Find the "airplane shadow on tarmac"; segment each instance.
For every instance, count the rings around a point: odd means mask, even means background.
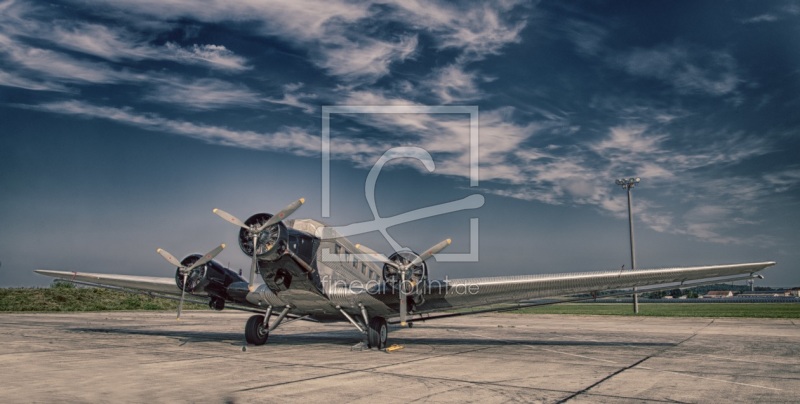
[[[480,346],[526,345],[539,346],[579,346],[610,347],[619,346],[642,347],[666,347],[678,345],[676,343],[662,342],[602,341],[555,340],[525,339],[500,339],[465,337],[422,337],[416,338],[407,336],[402,338],[394,337],[390,336],[390,344],[457,346],[475,345]],[[157,330],[131,327],[101,328],[94,328],[70,328],[66,331],[70,332],[121,335],[159,336],[177,339],[183,343],[196,342],[226,342],[232,345],[243,345],[243,332],[207,332],[183,330]],[[267,345],[297,345],[326,343],[335,345],[350,346],[362,339],[356,331],[342,330],[332,330],[319,332],[296,334],[275,333],[270,335]]]

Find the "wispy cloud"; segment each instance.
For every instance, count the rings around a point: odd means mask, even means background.
[[[69,83],[82,83],[103,84],[119,82],[131,78],[131,73],[123,70],[114,69],[106,64],[72,57],[65,54],[45,49],[23,45],[0,33],[0,52],[21,71],[32,73],[25,79],[30,82],[48,80]]]
[[[317,98],[316,94],[305,93],[299,90],[303,87],[303,83],[291,83],[283,86],[283,90],[284,92],[281,98],[275,98],[269,97],[262,99],[266,102],[279,105],[284,105],[301,109],[308,113],[315,113],[319,108],[301,100],[306,99],[312,99]]]
[[[220,45],[204,44],[200,45],[194,44],[189,47],[182,47],[174,43],[169,42],[165,44],[166,52],[158,48],[152,59],[174,60],[186,64],[197,64],[235,71],[250,70],[252,67],[247,65],[247,61],[244,57],[238,56],[224,46]]]
[[[459,62],[481,60],[487,56],[499,53],[505,47],[521,40],[520,34],[527,24],[524,19],[517,18],[510,12],[526,4],[520,1],[502,1],[491,5],[478,3],[462,3],[457,5],[452,3],[412,1],[396,1],[392,4],[396,7],[397,19],[413,25],[423,30],[435,33],[437,47],[441,49],[457,49],[462,51]]]
[[[36,81],[10,72],[0,71],[0,85],[19,88],[36,91],[45,91],[66,92],[70,91],[67,87],[60,84],[44,80]]]
[[[715,96],[727,95],[735,91],[742,80],[738,76],[736,61],[729,53],[718,51],[694,50],[688,47],[674,45],[645,49],[640,48],[621,54],[610,62],[619,66],[632,75],[660,80],[672,86],[682,93],[700,93]]]
[[[36,7],[26,2],[18,2],[8,1],[0,20],[2,26],[0,32],[13,39],[16,47],[24,47],[24,41],[32,39],[46,42],[60,49],[72,51],[114,62],[126,60],[159,60],[172,61],[184,64],[200,64],[223,70],[238,71],[250,69],[245,58],[235,54],[221,45],[203,44],[196,44],[186,47],[170,42],[160,45],[153,43],[154,36],[150,31],[134,32],[124,26],[111,26],[64,19],[57,15],[53,15],[51,10]],[[48,49],[52,54],[57,52],[53,49]]]
[[[93,105],[80,101],[63,101],[21,107],[87,118],[105,119],[149,130],[174,134],[188,137],[214,144],[251,149],[277,151],[288,151],[301,156],[319,155],[319,137],[310,134],[305,130],[295,127],[287,127],[280,131],[268,133],[261,133],[253,131],[241,131],[218,126],[166,118],[158,114],[138,112],[130,108],[119,108]]]
[[[451,64],[435,70],[421,83],[421,87],[427,89],[433,93],[439,101],[445,104],[460,103],[477,100],[482,94],[479,89],[478,76],[475,72],[467,72],[462,64]]]
[[[253,107],[259,104],[260,100],[257,93],[243,86],[216,79],[203,79],[188,81],[172,77],[155,80],[151,85],[151,90],[144,98],[148,100],[163,103],[194,110],[207,110],[228,107]]]
[[[325,40],[326,44],[318,51],[320,55],[318,64],[334,75],[351,82],[372,83],[378,79],[389,74],[391,65],[405,60],[413,56],[419,43],[416,35],[399,37],[396,41],[379,40],[370,38],[361,38],[357,40],[347,40],[335,41],[332,37]]]
[[[579,53],[589,56],[595,56],[603,51],[603,42],[608,34],[608,30],[596,24],[576,19],[573,19],[566,22],[563,27],[567,36],[575,45]]]
[[[773,22],[779,20],[778,16],[768,13],[763,14],[752,17],[742,20],[742,23],[747,24],[767,22]]]

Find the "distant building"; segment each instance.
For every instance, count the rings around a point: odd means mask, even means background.
[[[800,289],[796,290],[792,289],[793,290],[784,290],[762,291],[744,292],[737,295],[737,297],[745,297],[750,298],[759,297],[763,298],[768,297],[798,297],[798,293]]]
[[[733,297],[733,292],[731,291],[709,291],[708,293],[703,296],[703,298],[728,298]]]

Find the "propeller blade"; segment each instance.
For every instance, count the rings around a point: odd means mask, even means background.
[[[252,292],[255,280],[255,275],[257,268],[257,249],[258,233],[254,233],[253,238],[253,250],[251,264],[249,283],[249,288]]]
[[[407,310],[407,296],[405,291],[406,285],[405,270],[401,270],[401,281],[398,293],[400,300],[400,321],[401,326],[405,327],[407,323],[406,324]]]
[[[186,274],[197,267],[205,264],[211,260],[217,255],[226,247],[224,243],[217,247],[213,250],[205,254],[186,270]]]
[[[303,203],[304,205],[305,198],[301,198],[291,203],[282,210],[274,215],[257,230],[259,232],[283,220],[297,210]]]
[[[183,286],[180,300],[179,301],[179,305],[177,311],[177,319],[180,319],[180,317],[182,309],[182,305],[184,300],[186,285],[188,274],[188,272],[185,272],[183,278]]]
[[[416,258],[410,263],[408,265],[409,268],[418,265],[432,257],[433,255],[438,253],[451,244],[451,239],[446,239],[430,248],[424,252]]]
[[[366,255],[370,256],[374,260],[391,266],[397,269],[400,267],[396,263],[390,260],[385,256],[365,246],[360,244],[356,244],[355,247]]]
[[[159,254],[166,260],[171,264],[177,267],[182,268],[184,267],[175,257],[168,252],[160,248],[156,250],[158,254]]]
[[[251,229],[246,224],[234,216],[220,209],[216,208],[211,211],[215,214],[229,222],[233,223],[233,224],[246,229]]]

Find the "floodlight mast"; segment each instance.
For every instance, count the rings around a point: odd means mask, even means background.
[[[630,244],[631,266],[631,270],[636,270],[635,255],[635,247],[632,210],[632,198],[631,189],[635,187],[642,179],[638,177],[631,177],[633,178],[621,179],[617,179],[615,183],[627,191],[627,192],[629,227]],[[638,294],[636,294],[636,286],[633,289],[633,308],[634,314],[638,314],[639,310],[638,298]]]

